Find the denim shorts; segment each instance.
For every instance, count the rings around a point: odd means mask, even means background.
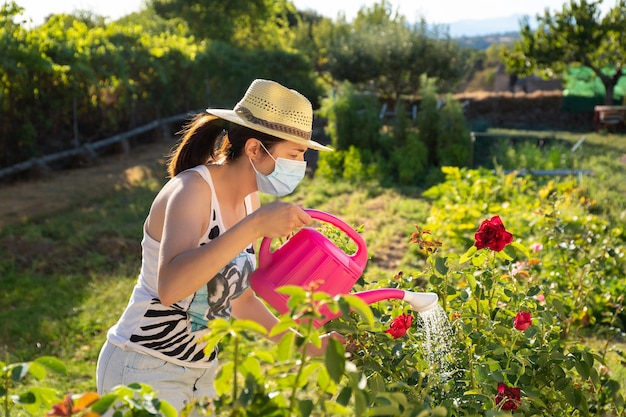
[[[118,385],[127,385],[133,383],[145,383],[154,389],[157,398],[168,401],[178,411],[182,410],[186,404],[195,399],[202,401],[215,398],[216,394],[214,386],[217,364],[217,360],[212,360],[212,366],[208,368],[202,368],[184,367],[144,353],[126,350],[106,342],[101,351],[97,365],[97,390],[100,395],[107,393],[114,387]]]

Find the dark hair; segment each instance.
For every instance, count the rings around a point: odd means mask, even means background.
[[[200,113],[184,126],[180,132],[181,138],[177,145],[170,154],[168,162],[168,174],[172,177],[185,170],[224,158],[228,162],[236,160],[243,154],[244,146],[248,139],[255,138],[261,141],[269,151],[277,143],[284,140],[274,136],[263,133],[247,127],[231,123],[207,113]]]

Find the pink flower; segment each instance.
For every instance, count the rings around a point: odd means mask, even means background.
[[[544,304],[545,302],[545,298],[544,294],[537,294],[535,297],[535,298],[540,304]]]
[[[519,388],[508,387],[505,383],[499,382],[498,385],[498,392],[495,398],[496,404],[500,406],[502,410],[517,410],[521,402],[521,392]]]
[[[534,243],[530,245],[530,249],[534,252],[538,252],[542,250],[543,250],[543,245],[540,243]]]
[[[522,331],[526,330],[532,323],[531,314],[528,312],[519,312],[515,317],[513,324],[515,329]]]
[[[395,339],[399,338],[405,335],[407,330],[409,329],[411,325],[413,320],[413,316],[406,314],[402,314],[393,320],[389,329],[384,332],[391,334],[390,335]]]

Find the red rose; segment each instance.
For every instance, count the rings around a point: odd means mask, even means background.
[[[412,323],[413,319],[411,315],[406,314],[402,314],[393,320],[389,329],[384,332],[391,334],[395,340],[405,335],[407,330],[409,329]]]
[[[501,410],[517,410],[519,405],[521,404],[521,394],[519,388],[515,388],[509,387],[505,384],[499,381],[498,386],[498,393],[495,397],[496,404],[500,406]]]
[[[528,312],[518,312],[514,319],[513,325],[514,323],[514,328],[521,331],[526,330],[532,323],[531,314]]]
[[[495,216],[490,219],[483,221],[475,235],[475,245],[479,250],[486,247],[497,252],[502,251],[504,247],[513,241],[513,235],[506,230],[499,216]]]

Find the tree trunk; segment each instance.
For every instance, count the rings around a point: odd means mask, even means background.
[[[615,83],[611,82],[610,80],[608,81],[603,80],[603,83],[605,87],[605,97],[604,104],[607,105],[613,105],[613,100]]]
[[[618,66],[617,70],[613,76],[609,76],[604,74],[599,67],[595,67],[591,65],[587,64],[601,80],[605,88],[605,94],[604,105],[613,105],[614,89],[618,81],[622,74],[622,68]]]
[[[604,105],[613,105],[614,91],[615,87],[622,76],[623,75],[622,68],[618,67],[616,71],[612,76],[608,76],[601,73],[601,79],[605,87],[605,98]]]

